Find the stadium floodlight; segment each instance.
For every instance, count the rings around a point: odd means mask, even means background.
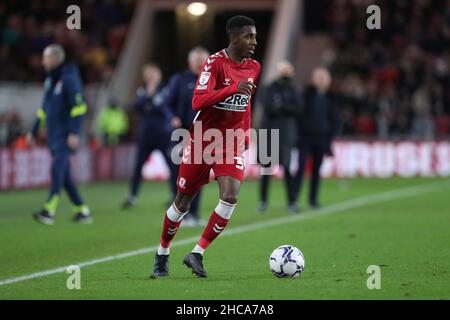
[[[195,16],[199,16],[203,15],[206,11],[207,10],[207,6],[205,3],[201,2],[192,2],[194,3],[190,3],[187,7],[187,11],[191,14]]]

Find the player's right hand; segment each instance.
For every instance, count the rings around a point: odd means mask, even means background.
[[[181,120],[180,118],[175,116],[171,120],[171,126],[174,128],[180,128],[182,124]]]
[[[79,143],[79,136],[75,134],[69,134],[67,139],[67,143],[70,149],[74,150],[78,147]]]
[[[251,96],[253,92],[253,89],[257,87],[252,83],[247,81],[242,81],[238,83],[238,93],[246,95]]]
[[[30,132],[28,132],[25,137],[27,145],[34,146],[36,144],[36,140],[32,133]]]

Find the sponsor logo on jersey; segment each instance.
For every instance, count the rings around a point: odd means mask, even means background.
[[[225,80],[223,84],[224,85],[228,85],[226,86],[230,85],[230,79],[229,78],[225,78]]]
[[[249,103],[250,97],[246,95],[240,94],[233,94],[235,95],[230,96],[223,101],[214,106],[215,108],[228,110],[233,111],[241,112],[245,112]]]

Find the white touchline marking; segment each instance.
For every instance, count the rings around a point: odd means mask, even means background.
[[[223,237],[261,229],[287,223],[305,220],[333,214],[360,207],[385,201],[395,200],[400,198],[409,197],[435,191],[441,189],[445,186],[450,187],[450,183],[447,181],[443,182],[436,182],[427,184],[417,185],[362,197],[334,204],[315,211],[306,211],[301,214],[277,218],[241,226],[226,230],[220,235]],[[153,252],[157,250],[158,246],[152,246],[105,257],[78,263],[74,263],[70,265],[79,265],[80,268],[101,263]],[[67,272],[66,271],[69,266],[66,266],[3,280],[0,280],[0,286],[4,285],[47,276],[54,274]],[[181,240],[174,241],[171,247],[175,247],[198,242],[198,236]]]

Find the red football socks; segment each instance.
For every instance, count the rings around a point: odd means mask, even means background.
[[[161,233],[160,243],[161,247],[166,249],[170,247],[171,242],[175,236],[179,228],[181,221],[183,217],[186,213],[181,212],[175,207],[174,203],[168,210],[165,215],[162,234]]]
[[[165,248],[169,248],[172,240],[175,236],[181,222],[174,222],[169,219],[166,213],[164,220],[163,230],[162,233],[160,241],[161,246]]]
[[[206,249],[214,239],[216,239],[219,234],[223,231],[229,220],[225,219],[220,216],[214,211],[211,216],[207,225],[198,243],[198,244],[201,248]]]

